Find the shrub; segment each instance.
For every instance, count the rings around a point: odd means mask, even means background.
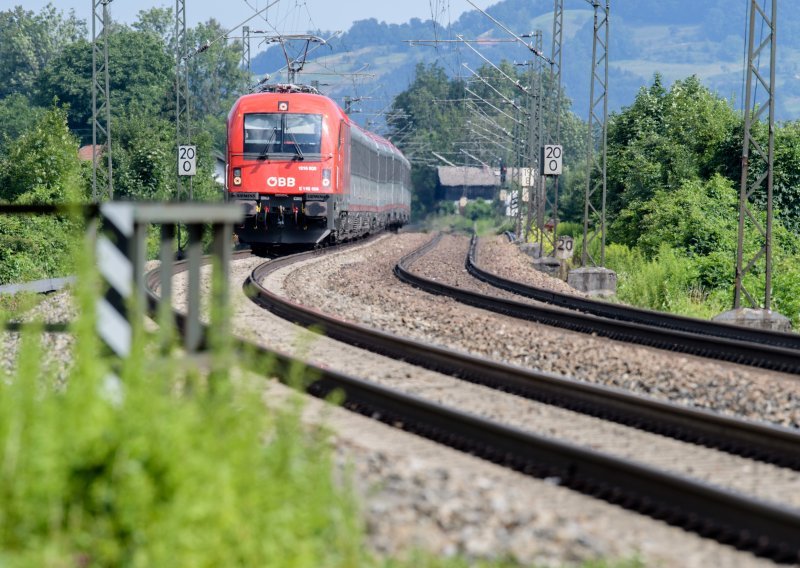
[[[790,318],[795,329],[800,325],[800,255],[778,258],[773,268],[773,292],[774,304],[773,309]]]
[[[682,255],[667,245],[662,245],[654,260],[649,260],[637,249],[630,249],[624,245],[612,244],[606,248],[606,265],[617,272],[618,278],[617,296],[621,301],[640,307],[706,318],[719,313],[727,309],[719,296],[710,294],[699,282],[699,269],[692,259]]]
[[[494,214],[492,203],[479,198],[477,200],[471,201],[464,207],[464,211],[463,213],[465,217],[473,221],[480,219],[492,218]]]
[[[35,327],[24,335],[16,373],[0,380],[0,566],[272,566],[279,567],[356,566],[370,563],[361,546],[361,531],[354,501],[343,484],[333,482],[330,448],[322,431],[304,429],[299,421],[300,406],[296,400],[279,410],[266,410],[262,400],[263,382],[219,377],[213,382],[172,357],[154,361],[149,347],[140,343],[120,371],[121,383],[108,379],[109,370],[94,339],[92,311],[94,283],[82,281],[81,319],[75,326],[74,364],[65,385],[58,385],[41,363],[42,350]]]

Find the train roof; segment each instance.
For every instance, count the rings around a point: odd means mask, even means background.
[[[229,122],[236,112],[246,113],[262,111],[266,101],[284,101],[288,102],[290,113],[293,107],[303,112],[317,111],[327,115],[335,120],[345,120],[351,127],[351,134],[366,144],[373,144],[376,151],[399,158],[410,167],[410,164],[403,154],[388,140],[362,127],[350,118],[333,99],[321,94],[315,88],[298,85],[268,85],[262,91],[241,96],[234,104],[229,114]]]

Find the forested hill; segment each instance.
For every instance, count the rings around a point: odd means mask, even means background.
[[[610,109],[615,110],[631,103],[640,87],[651,82],[654,73],[659,72],[667,83],[695,74],[713,91],[741,106],[745,23],[749,2],[724,0],[618,0],[611,2],[610,81]],[[415,18],[404,24],[387,24],[373,19],[358,21],[346,32],[309,56],[316,62],[307,66],[308,71],[351,73],[364,68],[374,77],[353,79],[306,75],[305,80],[319,79],[325,91],[340,98],[346,95],[368,97],[360,104],[366,115],[386,105],[399,92],[406,88],[413,76],[416,63],[438,60],[451,76],[468,74],[462,63],[476,69],[483,61],[468,48],[461,46],[456,54],[453,44],[441,44],[437,47],[412,45],[406,40],[454,39],[457,33],[466,38],[509,37],[477,10],[464,14],[447,29],[448,22],[441,17],[425,21]],[[593,12],[585,0],[565,0],[563,76],[568,96],[573,100],[575,113],[587,115]],[[778,119],[800,119],[800,13],[778,8]],[[553,0],[502,0],[488,9],[489,14],[520,34],[540,29],[544,32],[544,53],[551,53]],[[479,45],[480,52],[492,61],[524,61],[531,54],[523,47],[508,43]],[[273,73],[286,64],[281,50],[273,48],[253,59],[253,71],[259,74]],[[328,38],[332,32],[319,30],[313,33]]]

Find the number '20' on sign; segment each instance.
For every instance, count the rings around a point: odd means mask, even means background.
[[[560,145],[544,145],[542,149],[542,169],[544,175],[562,175],[563,151],[563,147]]]
[[[558,238],[556,246],[556,252],[555,256],[559,259],[566,260],[572,258],[574,251],[574,241],[572,237],[568,236],[562,236]]]
[[[178,147],[178,173],[182,176],[192,176],[196,175],[196,146],[192,145],[182,145]]]

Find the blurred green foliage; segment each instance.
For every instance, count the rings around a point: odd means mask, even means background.
[[[190,60],[190,114],[194,125],[191,143],[198,145],[198,173],[192,180],[184,179],[182,195],[176,192],[175,73],[174,15],[172,9],[156,8],[140,11],[132,27],[113,22],[109,25],[109,58],[114,199],[160,201],[188,200],[219,201],[223,194],[213,178],[216,162],[215,151],[224,148],[226,113],[249,79],[239,66],[241,43],[220,42]],[[0,12],[0,66],[4,79],[0,92],[0,202],[23,204],[83,203],[91,197],[91,163],[78,161],[78,146],[92,143],[92,47],[86,36],[87,23],[48,5],[36,13],[20,6]],[[65,243],[80,234],[82,223],[62,218],[4,216],[0,221],[0,284],[63,275],[74,271]],[[223,34],[219,22],[212,20],[187,30],[188,51]],[[98,187],[106,187],[106,151],[99,151]]]
[[[72,370],[65,382],[59,382],[43,363],[40,335],[35,324],[23,335],[15,374],[0,376],[0,535],[0,566],[293,566],[300,567],[369,565],[370,559],[363,550],[356,504],[345,483],[334,479],[330,448],[325,431],[301,425],[299,398],[291,397],[281,405],[264,406],[263,381],[218,374],[213,381],[177,355],[154,360],[147,342],[140,342],[119,373],[122,382],[109,378],[109,362],[104,359],[93,330],[93,277],[87,276],[77,288],[81,314],[73,329],[76,340]],[[217,351],[212,357],[228,362],[230,355]]]
[[[33,125],[24,131],[14,144],[6,147],[0,154],[0,201],[17,204],[55,203],[80,203],[86,201],[86,187],[83,180],[84,168],[77,157],[78,141],[67,129],[65,108],[54,108],[43,113]],[[51,216],[19,216],[1,215],[0,220],[0,283],[18,282],[45,278],[74,272],[74,259],[69,249],[84,230],[84,220],[67,215]]]

